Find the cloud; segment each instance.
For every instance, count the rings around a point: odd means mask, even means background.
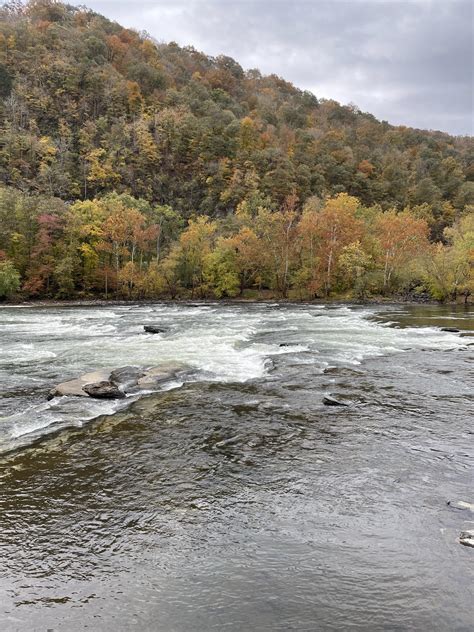
[[[211,55],[224,54],[234,57],[244,68],[259,68],[262,72],[278,74],[301,88],[310,90],[320,97],[337,99],[343,103],[354,102],[362,109],[392,123],[446,131],[455,134],[473,134],[473,39],[472,32],[473,6],[470,0],[157,0],[138,0],[133,3],[122,0],[89,0],[88,6],[125,26],[147,31],[159,41],[175,41],[182,45],[191,45]]]

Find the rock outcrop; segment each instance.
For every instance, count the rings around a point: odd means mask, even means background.
[[[51,390],[47,399],[51,399],[56,396],[76,396],[87,397],[88,395],[83,389],[84,385],[99,382],[110,378],[110,370],[106,369],[87,373],[75,379],[60,383]]]
[[[186,368],[180,363],[167,362],[159,366],[143,368],[143,367],[126,366],[113,369],[105,369],[87,373],[75,379],[58,384],[49,392],[48,399],[58,396],[69,396],[90,397],[104,399],[115,399],[144,390],[152,389],[160,383],[173,378],[179,372]]]

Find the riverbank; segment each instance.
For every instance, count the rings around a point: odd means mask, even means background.
[[[474,302],[462,300],[441,302],[433,299],[397,296],[385,297],[380,296],[363,299],[337,298],[338,297],[299,300],[292,298],[285,299],[266,295],[259,297],[242,297],[219,299],[206,298],[202,299],[185,298],[129,299],[102,299],[98,298],[78,299],[30,299],[0,302],[0,308],[5,307],[81,307],[94,306],[98,307],[131,305],[136,304],[146,305],[161,304],[180,304],[184,305],[195,304],[203,305],[209,303],[226,305],[241,304],[266,304],[264,303],[323,305],[327,304],[336,305],[426,305],[439,306],[446,305],[473,306]]]

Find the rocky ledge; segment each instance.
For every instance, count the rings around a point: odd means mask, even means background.
[[[100,399],[116,399],[123,398],[127,395],[154,388],[160,383],[173,378],[185,369],[183,365],[176,363],[166,363],[158,366],[145,368],[132,366],[127,366],[114,369],[104,369],[84,374],[74,379],[60,383],[49,392],[48,399],[58,396],[69,396],[90,397]]]

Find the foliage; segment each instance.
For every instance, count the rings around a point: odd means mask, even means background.
[[[10,261],[0,261],[0,299],[8,298],[20,289],[20,276],[18,272]]]
[[[176,297],[233,297],[261,292],[280,297],[311,298],[341,294],[362,297],[381,292],[389,295],[421,282],[440,300],[469,296],[473,290],[474,151],[471,138],[392,126],[356,109],[303,92],[281,78],[243,70],[236,61],[224,56],[210,57],[190,47],[157,43],[148,36],[123,28],[92,11],[53,0],[32,0],[24,5],[16,0],[0,7],[0,253],[3,297],[21,289],[26,295],[57,297],[94,296],[134,298]]]

